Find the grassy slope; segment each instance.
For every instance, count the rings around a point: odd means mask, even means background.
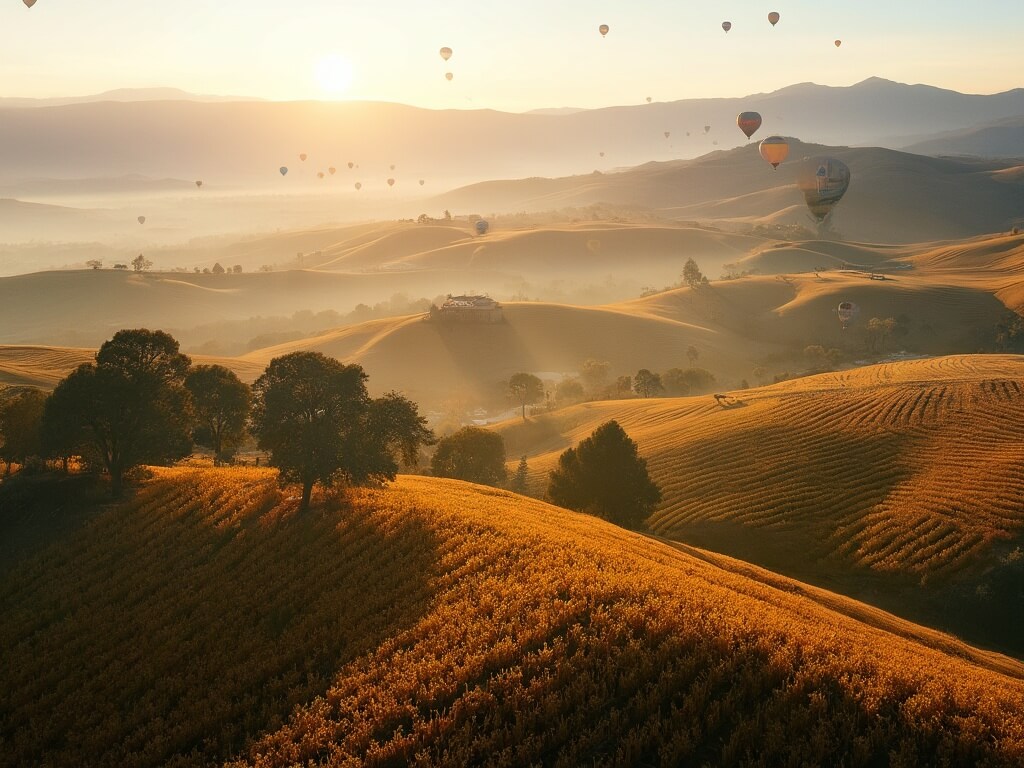
[[[1024,758],[1024,668],[890,618],[866,624],[827,608],[796,583],[691,555],[589,518],[499,491],[448,481],[404,477],[387,490],[356,492],[349,502],[327,502],[311,515],[296,517],[294,497],[282,497],[267,471],[160,470],[132,501],[101,513],[73,536],[25,560],[0,585],[5,662],[0,668],[1,764],[101,765],[198,764],[230,758],[265,766],[302,762],[445,765],[758,763],[869,764],[982,763],[1011,766]]]

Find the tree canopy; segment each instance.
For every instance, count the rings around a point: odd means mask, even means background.
[[[506,479],[506,453],[503,439],[499,434],[479,427],[467,426],[440,440],[431,461],[431,470],[435,476],[451,478],[487,485],[496,485]]]
[[[614,419],[601,425],[575,448],[567,449],[559,458],[558,466],[550,475],[548,494],[553,503],[575,510],[589,513],[629,528],[639,528],[661,498],[661,492],[649,476],[645,460],[638,456],[637,446]]]
[[[522,419],[526,420],[525,406],[541,401],[544,396],[544,389],[543,382],[537,376],[523,372],[514,374],[510,379],[508,387],[510,394],[522,405]]]
[[[633,386],[635,393],[645,398],[657,395],[665,391],[660,375],[647,369],[641,369],[633,376]]]
[[[42,457],[43,451],[40,428],[47,396],[39,390],[25,390],[0,402],[0,457],[5,463],[5,474],[9,474],[12,463],[24,464],[29,457]]]
[[[229,458],[245,438],[252,401],[251,390],[235,373],[220,365],[200,365],[191,370],[185,380],[185,385],[191,394],[196,422],[209,437],[210,447],[214,450],[215,464]]]
[[[191,360],[179,352],[178,342],[166,332],[137,329],[118,331],[96,354],[96,362],[83,364],[57,385],[44,412],[43,433],[75,437],[87,462],[101,464],[110,475],[112,496],[121,494],[123,475],[127,470],[141,463],[164,463],[187,455],[191,448],[190,426],[191,402],[183,383]]]

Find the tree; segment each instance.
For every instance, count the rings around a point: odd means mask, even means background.
[[[693,258],[689,258],[684,265],[683,271],[681,276],[683,283],[692,289],[695,289],[702,284],[704,278],[697,264]]]
[[[152,262],[144,257],[144,256],[141,252],[136,258],[131,261],[131,265],[135,272],[143,272],[151,267],[152,267]]]
[[[628,393],[632,391],[632,377],[628,375],[617,377],[616,384],[616,392],[619,394]]]
[[[560,404],[568,404],[577,403],[583,400],[585,396],[584,388],[581,382],[577,379],[564,379],[557,384],[555,390],[555,400]]]
[[[470,426],[463,428],[451,435],[440,440],[431,461],[431,468],[434,476],[452,478],[487,485],[496,485],[506,478],[505,460],[506,456],[504,441],[498,433],[477,427]]]
[[[178,342],[166,332],[138,329],[119,331],[99,348],[94,363],[82,364],[56,387],[44,415],[44,433],[80,434],[84,456],[88,461],[100,464],[111,477],[111,494],[115,499],[121,495],[124,472],[142,463],[162,463],[186,456],[191,449],[190,425],[191,403],[184,382],[191,360],[179,352]]]
[[[585,361],[581,366],[580,373],[582,379],[588,390],[595,393],[605,387],[608,379],[611,367],[610,363],[606,361],[600,361],[592,358]]]
[[[525,493],[527,485],[528,474],[529,470],[526,456],[524,454],[521,459],[513,476],[510,485],[510,489],[515,492],[520,494]]]
[[[232,268],[232,272],[235,274],[240,274],[244,271],[242,265],[234,265]]]
[[[248,419],[251,411],[252,395],[250,388],[238,378],[235,373],[220,365],[200,365],[191,370],[185,380],[185,386],[191,394],[196,422],[209,436],[215,464],[230,457],[245,438]]]
[[[313,486],[318,482],[327,487],[338,481],[356,486],[393,480],[398,470],[397,458],[414,460],[420,445],[433,438],[413,403],[394,393],[374,401],[368,397],[365,382],[367,377],[361,366],[343,364],[319,353],[295,352],[272,360],[253,386],[254,399],[251,423],[260,447],[271,451],[271,464],[279,468],[281,481],[296,481],[302,484],[301,511],[308,510]]]
[[[664,391],[664,387],[660,376],[647,369],[641,369],[633,376],[633,389],[639,395],[645,398],[658,394]]]
[[[212,273],[220,275],[225,274],[226,269],[225,271],[224,267],[217,262],[212,269]]]
[[[689,368],[681,371],[680,378],[681,383],[687,387],[690,394],[700,394],[712,391],[716,383],[715,376],[708,370],[701,368]]]
[[[628,528],[639,528],[661,498],[661,491],[649,477],[645,460],[639,457],[636,445],[616,421],[609,421],[599,427],[576,447],[568,449],[560,456],[558,466],[550,475],[548,494],[553,503],[575,510],[590,513]]]
[[[22,391],[0,403],[0,457],[5,463],[5,475],[10,474],[11,463],[24,464],[29,457],[42,457],[44,453],[41,438],[41,425],[47,395],[39,390],[30,389]]]
[[[86,265],[93,270],[97,270],[101,269],[102,265],[102,260],[97,259],[87,260]]]
[[[690,392],[690,385],[686,375],[687,372],[679,368],[671,368],[661,374],[661,380],[667,395],[673,396],[687,396]]]
[[[699,349],[692,345],[687,348],[686,355],[688,359],[690,365],[692,368],[700,355]]]
[[[870,351],[875,351],[877,346],[878,351],[884,352],[886,339],[890,336],[897,325],[896,320],[892,317],[884,319],[875,317],[870,319],[867,325],[868,342]]]
[[[509,381],[508,387],[510,394],[522,405],[522,419],[526,421],[525,409],[527,405],[535,404],[544,398],[544,389],[543,382],[537,377],[531,374],[521,372],[513,375]]]

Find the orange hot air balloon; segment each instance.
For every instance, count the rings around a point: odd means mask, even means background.
[[[356,182],[354,185],[354,187],[357,191],[360,190],[361,190],[362,186],[361,182]]]
[[[453,53],[452,49],[449,47],[442,47],[440,50],[440,55],[444,61],[448,61],[451,57]]]
[[[395,179],[393,178],[387,178],[387,183],[389,187],[393,187],[395,183]]]
[[[732,23],[728,21],[724,21],[721,26],[723,30],[727,33],[731,30],[732,26]]]
[[[780,19],[780,13],[773,11],[768,14],[768,19],[773,27],[778,23]]]
[[[324,179],[325,177],[325,173],[321,171],[317,175],[319,179]]]
[[[329,166],[328,171],[331,175],[335,175],[337,169],[334,167],[330,167]]]
[[[840,39],[836,39],[834,42],[835,47],[839,48],[842,44],[842,42]]]
[[[759,151],[763,159],[770,163],[775,170],[785,160],[789,152],[788,140],[780,136],[769,136],[760,143],[759,147]]]
[[[602,24],[599,28],[600,35],[601,34],[603,38],[607,35],[610,30],[609,26],[606,24]]]
[[[447,81],[452,81],[454,76],[452,72],[445,72],[445,77]]]
[[[299,155],[299,159],[304,162],[307,158],[307,154],[305,153],[300,153]]]
[[[752,111],[740,113],[737,117],[737,125],[749,140],[755,132],[759,129],[762,123],[762,118],[760,114]]]

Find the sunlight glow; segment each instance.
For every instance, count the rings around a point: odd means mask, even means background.
[[[331,54],[319,60],[314,67],[314,73],[317,84],[325,93],[336,96],[341,95],[348,91],[352,84],[354,75],[353,69],[349,60],[338,54]]]

